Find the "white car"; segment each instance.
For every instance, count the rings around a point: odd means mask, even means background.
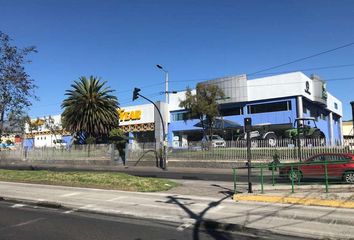
[[[56,139],[58,140],[53,140],[53,147],[57,149],[65,149],[67,145],[66,146],[66,142],[65,142],[61,139]]]
[[[208,135],[204,137],[203,136],[202,142],[202,146],[205,147],[211,146],[215,148],[222,148],[226,147],[226,142],[223,138],[218,135]]]

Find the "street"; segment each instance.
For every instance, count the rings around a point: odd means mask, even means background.
[[[135,221],[124,221],[113,226],[112,221],[108,223],[110,231],[103,231],[107,233],[116,229],[122,234],[129,228],[128,234],[135,234],[133,239],[166,239],[166,234],[161,238],[153,235],[141,238],[139,229],[144,232],[152,231],[152,233],[167,231],[175,239],[189,239],[176,229],[186,228],[192,239],[200,239],[199,236],[210,236],[214,239],[232,239],[234,234],[213,231],[209,229],[227,230],[245,233],[259,234],[263,236],[280,235],[304,237],[308,239],[315,238],[351,239],[354,233],[353,222],[353,210],[327,207],[304,206],[291,204],[274,204],[250,202],[236,202],[230,199],[227,187],[213,185],[212,188],[219,188],[219,194],[212,197],[188,195],[182,192],[148,193],[111,190],[78,188],[72,187],[17,183],[0,182],[0,197],[10,202],[36,206],[44,206],[59,209],[54,212],[63,213],[52,222],[45,217],[39,216],[23,218],[10,218],[11,214],[4,210],[0,210],[7,217],[0,220],[5,232],[8,227],[24,226],[32,222],[41,227],[35,229],[51,229],[50,225],[46,228],[46,224],[55,224],[63,218],[68,225],[67,229],[53,226],[53,229],[64,229],[79,233],[86,232],[75,226],[72,221],[84,213],[92,213],[114,217],[128,216],[133,219],[146,219],[138,225]],[[99,223],[82,224],[92,232]],[[100,234],[91,232],[90,237],[96,236]],[[42,223],[41,218],[47,219]],[[172,226],[166,229],[165,225]],[[124,225],[130,223],[130,227]],[[135,226],[137,230],[132,230]],[[124,226],[122,230],[120,226]]]
[[[4,202],[0,202],[0,210],[1,214],[0,223],[0,239],[33,240],[43,239],[50,240],[59,239],[57,240],[70,239],[84,240],[133,239],[137,240],[152,239],[302,239],[273,234],[258,236],[252,233],[232,232],[217,231],[210,229],[201,228],[197,229],[189,224],[178,224],[166,221],[148,220],[144,220],[128,217],[113,217],[95,214],[82,213],[51,209],[42,208]]]

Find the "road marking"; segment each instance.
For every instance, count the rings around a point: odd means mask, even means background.
[[[12,208],[20,208],[26,206],[25,204],[15,204],[10,207]]]
[[[217,212],[224,208],[223,206],[217,206],[212,208],[211,208],[207,211],[210,212]]]
[[[183,223],[183,224],[178,227],[177,226],[177,231],[183,231],[192,225],[191,223]]]
[[[81,207],[69,210],[64,212],[64,214],[69,214],[77,211],[81,209],[89,209],[95,206],[95,204],[87,204],[89,205],[85,205]]]
[[[108,202],[113,202],[120,199],[127,198],[123,196],[119,196],[121,197],[117,197],[112,199],[105,200]]]
[[[18,227],[26,225],[37,222],[44,219],[45,218],[39,218],[35,219],[21,223],[11,226],[13,227]]]
[[[78,192],[74,192],[72,193],[64,194],[59,197],[69,197],[81,194]]]
[[[71,210],[65,211],[64,214],[69,214],[74,212],[78,210],[77,209],[73,209]]]

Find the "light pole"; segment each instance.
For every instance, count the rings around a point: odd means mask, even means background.
[[[352,132],[353,130],[353,137],[354,135],[354,101],[352,101],[350,102],[352,109],[352,121],[353,127]]]
[[[162,65],[157,64],[156,67],[162,70],[165,74],[165,101],[167,105],[169,103],[169,99],[168,96],[169,98],[168,85],[169,75],[168,71],[163,68]]]
[[[165,115],[165,119],[166,127],[164,128],[163,139],[163,143],[164,161],[164,169],[167,169],[168,163],[168,141],[167,137],[168,133],[168,123],[169,105],[168,107],[169,101],[168,80],[169,77],[168,72],[166,69],[164,69],[162,65],[157,64],[156,67],[162,70],[165,74],[165,101],[167,109],[166,108]]]

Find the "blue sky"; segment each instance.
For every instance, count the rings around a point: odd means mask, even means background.
[[[193,87],[198,80],[253,72],[349,43],[354,41],[354,0],[283,1],[189,0],[135,0],[99,1],[87,0],[83,1],[23,0],[0,0],[0,30],[10,35],[18,46],[36,45],[40,52],[31,56],[32,64],[26,67],[38,86],[37,94],[41,100],[34,103],[29,112],[32,117],[61,113],[60,104],[64,97],[65,90],[69,88],[71,83],[83,75],[91,75],[98,76],[107,81],[110,86],[115,89],[121,105],[140,104],[144,101],[131,102],[132,88],[142,87],[142,93],[155,100],[164,98],[159,93],[164,90],[164,74],[154,66],[159,63],[169,70],[171,83],[169,89],[180,90],[189,85]],[[354,46],[351,46],[331,53],[270,71],[275,72],[289,71],[308,68],[347,64],[353,64],[349,67],[305,71],[306,74],[316,73],[325,79],[348,78],[353,79],[328,81],[328,90],[343,101],[344,109],[344,119],[351,118],[349,102],[354,100]]]

